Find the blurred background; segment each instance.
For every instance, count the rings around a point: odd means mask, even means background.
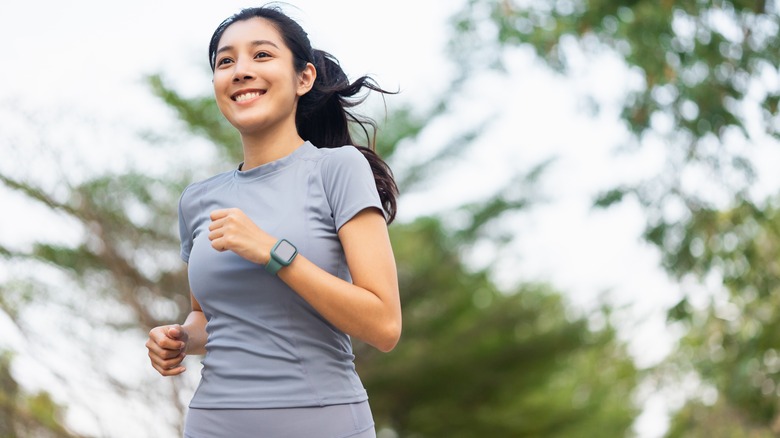
[[[308,30],[314,46],[335,54],[352,79],[366,73],[399,95],[369,99],[359,110],[379,122],[377,150],[390,162],[401,188],[400,217],[390,228],[401,282],[405,329],[399,346],[387,355],[355,342],[358,369],[368,389],[380,437],[768,437],[780,435],[780,218],[779,13],[776,1],[453,0],[449,2],[302,0],[283,5]],[[4,43],[0,90],[0,437],[179,437],[187,404],[199,377],[199,358],[189,356],[187,374],[163,379],[150,367],[144,343],[150,327],[182,321],[189,309],[185,267],[179,258],[176,207],[181,190],[189,183],[231,168],[241,160],[240,142],[213,104],[206,48],[212,32],[223,19],[251,3],[240,1],[200,2],[138,0],[132,3],[40,1],[0,4],[0,38]]]

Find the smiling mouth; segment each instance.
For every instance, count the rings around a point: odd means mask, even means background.
[[[231,99],[237,102],[242,102],[258,97],[263,94],[265,94],[265,91],[252,91],[250,92],[242,93],[237,95],[231,96]]]

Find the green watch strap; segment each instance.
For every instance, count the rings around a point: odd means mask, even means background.
[[[280,239],[271,249],[269,261],[265,264],[265,270],[275,276],[281,268],[290,264],[298,254],[297,248],[292,243],[285,239]]]
[[[277,275],[278,271],[285,265],[280,264],[272,255],[268,262],[265,266],[265,270],[273,275]]]

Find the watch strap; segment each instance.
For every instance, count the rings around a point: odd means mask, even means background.
[[[265,270],[271,274],[273,275],[277,275],[278,271],[285,265],[283,265],[273,257],[273,254],[272,254],[265,266]]]

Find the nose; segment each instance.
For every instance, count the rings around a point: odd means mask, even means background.
[[[235,63],[235,68],[232,80],[234,83],[244,81],[250,80],[255,78],[255,76],[252,72],[247,62],[241,62],[240,60]]]

